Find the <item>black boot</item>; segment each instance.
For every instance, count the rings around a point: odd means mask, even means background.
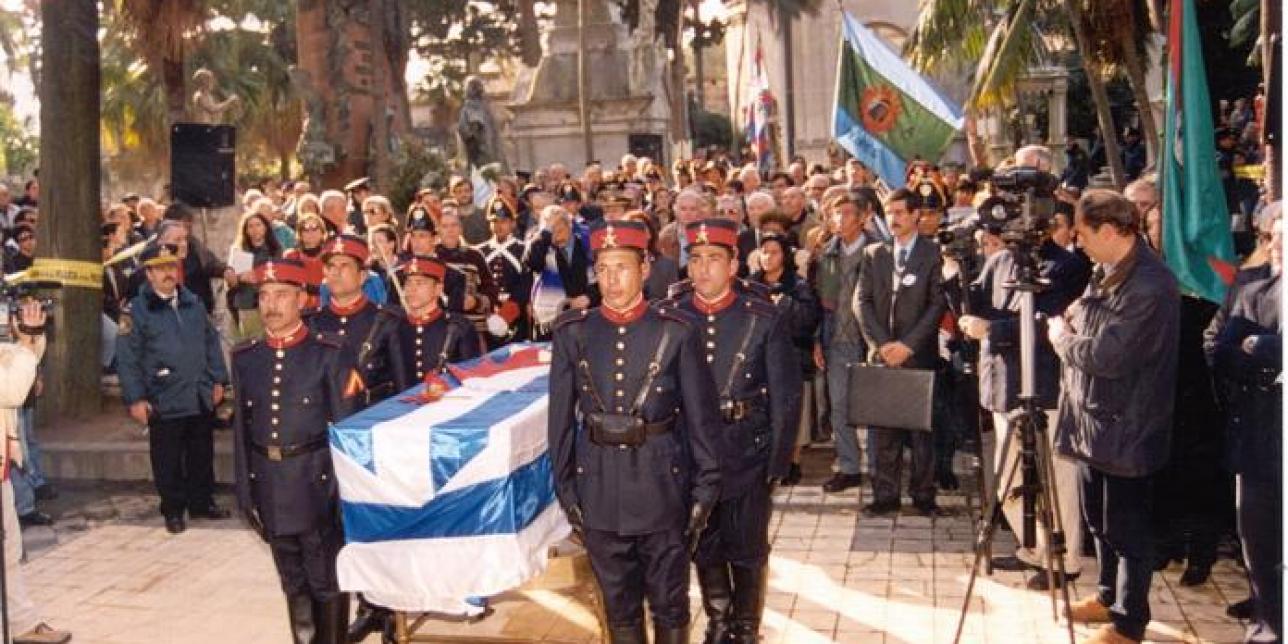
[[[703,608],[708,619],[703,644],[723,644],[729,636],[733,589],[728,565],[724,564],[697,566],[697,576],[700,588]]]
[[[688,644],[689,640],[689,628],[687,624],[679,627],[668,627],[660,625],[654,622],[654,644]]]
[[[629,626],[610,626],[609,644],[648,644],[645,626],[642,622],[638,624]]]
[[[348,593],[337,593],[335,597],[326,602],[314,602],[314,610],[317,622],[317,644],[344,644],[348,638],[347,632],[350,602]]]
[[[287,596],[288,613],[293,644],[313,644],[317,635],[317,627],[315,617],[314,603],[309,593],[302,593]]]
[[[351,644],[362,642],[370,635],[382,631],[391,616],[387,610],[369,603],[359,594],[359,604],[357,612],[353,620],[348,627],[347,638]]]
[[[742,644],[755,644],[758,640],[759,627],[764,605],[768,575],[767,564],[752,567],[732,566],[733,588],[733,607],[732,622],[733,626],[730,641]]]
[[[785,486],[793,486],[799,484],[802,478],[802,471],[799,463],[791,463],[788,475],[780,483]]]

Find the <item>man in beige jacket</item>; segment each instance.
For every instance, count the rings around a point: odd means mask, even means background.
[[[28,594],[24,577],[19,567],[23,548],[21,531],[14,504],[13,488],[9,477],[10,465],[22,465],[24,456],[18,434],[17,409],[22,406],[35,380],[39,362],[45,348],[44,326],[47,317],[38,302],[28,301],[22,304],[19,315],[10,323],[17,341],[13,343],[0,343],[0,434],[3,438],[3,447],[0,451],[0,475],[2,479],[4,573],[6,588],[4,600],[14,644],[60,644],[71,639],[70,632],[56,630],[41,620],[38,610]]]

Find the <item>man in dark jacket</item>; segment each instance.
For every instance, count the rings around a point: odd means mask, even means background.
[[[1216,374],[1228,395],[1228,460],[1238,478],[1238,526],[1253,595],[1253,621],[1246,642],[1280,642],[1283,633],[1282,616],[1282,342],[1281,312],[1282,221],[1275,222],[1269,249],[1269,274],[1240,288],[1208,351]]]
[[[1069,606],[1068,616],[1075,621],[1108,623],[1090,641],[1099,642],[1142,641],[1150,616],[1148,597],[1153,565],[1151,520],[1152,476],[1165,465],[1169,457],[1179,334],[1179,291],[1173,274],[1139,236],[1138,222],[1131,202],[1113,191],[1089,190],[1076,205],[1075,226],[1081,245],[1098,266],[1086,293],[1060,317],[1049,320],[1048,337],[1063,366],[1056,444],[1058,453],[1078,460],[1083,490],[1083,514],[1095,539],[1100,572],[1098,593]]]
[[[178,283],[179,269],[178,249],[174,246],[151,244],[141,256],[148,282],[130,302],[131,323],[122,323],[117,345],[118,372],[123,400],[134,420],[149,426],[150,457],[167,530],[172,533],[183,532],[185,509],[192,518],[227,518],[228,512],[213,502],[213,409],[222,402],[228,378],[219,338],[196,295]]]
[[[896,368],[934,369],[938,359],[938,324],[946,308],[942,288],[942,261],[938,244],[919,236],[917,227],[918,213],[911,208],[913,193],[902,187],[886,198],[884,207],[894,237],[891,241],[873,244],[866,248],[852,305],[867,347],[869,362]],[[932,433],[870,427],[873,454],[873,502],[864,509],[875,516],[897,512],[901,504],[900,495],[903,443],[911,443],[909,494],[917,510],[926,515],[936,514],[934,470],[934,439]],[[833,400],[845,400],[842,396],[834,395]]]

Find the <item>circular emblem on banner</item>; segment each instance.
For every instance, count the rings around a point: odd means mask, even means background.
[[[876,134],[884,133],[892,129],[900,114],[902,108],[900,96],[892,87],[885,85],[877,85],[866,88],[863,92],[861,99],[861,115],[863,127],[871,133]]]

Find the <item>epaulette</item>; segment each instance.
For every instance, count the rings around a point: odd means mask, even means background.
[[[343,342],[337,336],[322,332],[315,332],[311,334],[313,340],[322,345],[337,349],[342,349],[344,346]]]
[[[252,338],[242,341],[231,348],[230,355],[242,352],[257,346],[260,342],[260,338]]]
[[[771,300],[772,290],[766,285],[760,282],[739,278],[737,282],[743,292],[763,300],[767,302]]]
[[[748,295],[742,298],[743,307],[753,313],[766,317],[773,317],[779,315],[779,310],[771,301],[757,297]]]
[[[581,322],[586,320],[589,315],[589,309],[570,309],[560,314],[555,320],[551,326],[552,330],[556,330],[568,324],[575,322]]]
[[[672,300],[677,300],[683,295],[693,290],[692,279],[685,279],[669,285],[667,292],[667,299]]]
[[[686,326],[690,326],[696,323],[697,319],[691,314],[677,307],[667,299],[654,304],[652,308],[658,315],[664,319],[678,322]]]

